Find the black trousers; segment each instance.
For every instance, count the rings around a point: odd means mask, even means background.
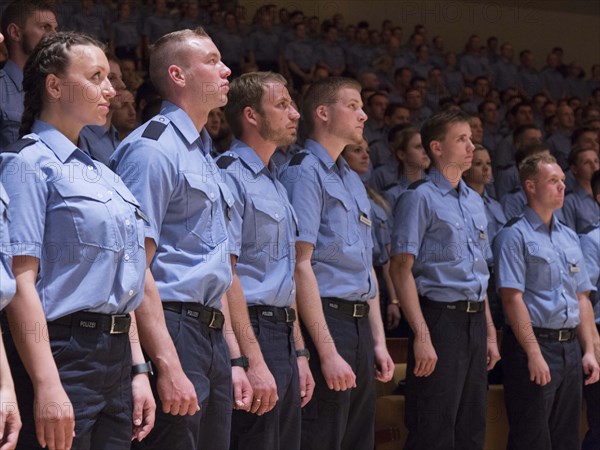
[[[156,420],[154,428],[151,432],[141,443],[133,441],[132,449],[175,450],[224,450],[229,448],[232,401],[231,367],[229,353],[222,331],[210,328],[196,318],[188,316],[185,309],[181,313],[165,310],[166,324],[174,343],[184,371],[195,387],[201,410],[192,416],[188,415],[182,416],[162,413],[162,406],[156,390],[156,372],[151,382],[157,404]]]
[[[317,350],[306,328],[302,331],[307,347],[311,353],[310,367],[316,384],[313,399],[302,409],[302,429],[301,446],[302,450],[372,450],[374,445],[375,387],[375,377],[373,341],[368,317],[360,318],[353,318],[342,312],[324,306],[324,314],[332,337],[340,354],[352,368],[356,376],[356,388],[340,392],[329,390],[322,374]],[[370,313],[378,314],[378,310]],[[322,339],[329,338],[323,335]]]
[[[504,393],[510,429],[509,433],[508,450],[571,450],[579,448],[579,431],[581,410],[582,380],[581,350],[577,339],[567,342],[549,342],[538,339],[542,354],[550,370],[551,382],[543,387],[530,380],[527,356],[512,332],[507,328],[504,334],[501,353],[504,363]]]
[[[487,391],[486,357],[487,353],[487,341],[486,318],[484,312],[474,313],[433,308],[423,305],[422,309],[438,359],[434,372],[427,377],[415,377],[414,372],[415,365],[414,350],[414,335],[411,330],[409,339],[407,370],[405,414],[405,422],[409,432],[405,449],[418,450],[459,450],[482,449],[485,438]]]
[[[75,418],[75,433],[72,450],[104,449],[126,449],[130,446],[132,431],[131,361],[131,352],[128,334],[111,335],[95,329],[81,328],[76,324],[70,326],[48,324],[47,332],[40,329],[37,338],[50,339],[50,344],[62,384],[72,404]],[[4,340],[16,390],[23,426],[19,436],[17,448],[25,450],[41,449],[36,439],[33,407],[34,393],[30,379],[18,355],[16,348],[8,330],[8,324],[3,321]],[[54,408],[54,405],[42,405],[41,408]],[[28,334],[27,338],[34,338],[33,334]]]
[[[253,329],[268,367],[276,381],[279,401],[272,410],[261,416],[242,411],[233,411],[230,449],[263,450],[275,450],[279,449],[296,450],[300,449],[300,435],[301,417],[299,381],[297,361],[293,336],[293,323],[275,322],[262,315],[250,316]]]

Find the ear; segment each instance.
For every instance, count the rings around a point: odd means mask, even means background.
[[[49,98],[50,102],[57,101],[61,98],[62,94],[62,84],[57,76],[53,74],[49,74],[46,78],[45,83],[46,92]]]
[[[438,140],[434,140],[430,142],[430,147],[432,154],[439,158],[442,154],[442,147],[441,142],[437,141]]]
[[[258,115],[254,109],[249,106],[247,106],[243,109],[242,114],[243,118],[250,124],[254,126],[258,126]]]
[[[323,122],[327,122],[329,117],[329,112],[327,106],[323,105],[319,105],[315,110],[315,114],[316,118]]]
[[[179,66],[175,65],[171,65],[167,68],[169,77],[173,83],[179,87],[184,87],[186,83],[185,72]]]
[[[523,187],[526,193],[527,192],[528,192],[532,194],[535,194],[536,189],[535,185],[535,181],[533,180],[527,179],[529,180],[525,180]]]
[[[7,28],[7,35],[6,37],[11,41],[16,42],[20,42],[21,40],[21,29],[14,23],[10,23]]]

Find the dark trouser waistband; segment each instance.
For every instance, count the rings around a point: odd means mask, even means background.
[[[280,307],[261,305],[254,305],[248,307],[249,314],[251,318],[261,316],[268,320],[275,322],[293,323],[296,319],[296,312],[293,308],[285,307]]]
[[[187,316],[196,319],[210,328],[220,330],[223,328],[224,322],[224,317],[221,311],[217,309],[196,303],[178,302],[162,302],[162,306],[164,310],[180,313],[185,312]]]
[[[431,308],[440,309],[444,309],[469,313],[477,313],[481,312],[485,310],[485,301],[467,301],[465,300],[450,302],[433,301],[425,297],[420,297],[420,303],[424,306]]]
[[[565,342],[573,340],[576,336],[576,332],[575,329],[550,329],[535,327],[533,327],[534,334],[538,339],[551,342]]]
[[[338,298],[330,297],[322,297],[322,301],[324,306],[328,308],[342,312],[349,316],[353,318],[363,318],[368,317],[370,308],[368,302],[354,302]]]
[[[111,334],[128,334],[131,323],[131,318],[129,314],[116,314],[114,315],[89,312],[75,312],[52,321],[48,321],[48,325],[76,326],[83,329],[97,330]]]

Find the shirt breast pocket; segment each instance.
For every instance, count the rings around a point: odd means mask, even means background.
[[[527,272],[526,287],[534,291],[544,291],[557,289],[561,283],[559,261],[558,263],[556,253],[553,249],[539,246],[535,243],[529,243],[527,249],[526,260]]]
[[[186,194],[187,199],[186,212],[186,229],[195,235],[209,248],[213,248],[225,240],[227,236],[220,202],[221,194],[220,188],[216,183],[205,180],[200,174],[185,173],[184,176],[188,186]]]
[[[438,246],[428,249],[437,255],[437,261],[457,262],[465,258],[468,252],[465,248],[464,227],[463,219],[459,216],[448,210],[441,209],[436,211],[437,216],[439,220],[435,226],[435,232],[430,234]]]
[[[101,248],[118,252],[123,249],[124,243],[118,236],[114,217],[112,213],[111,206],[113,191],[109,190],[98,184],[89,184],[82,181],[78,182],[68,182],[64,180],[55,184],[55,188],[69,213],[80,244]]]
[[[575,292],[577,289],[577,280],[582,269],[584,262],[582,253],[579,248],[575,247],[565,248],[564,251],[567,262],[567,270],[569,271],[570,279],[574,282]]]
[[[341,192],[337,191],[338,185],[324,183],[325,191],[324,205],[330,229],[343,240],[346,244],[351,245],[355,243],[359,240],[359,231],[356,223],[357,219],[353,220],[352,215],[354,213],[349,199]]]
[[[253,199],[252,202],[255,208],[255,214],[256,244],[258,249],[267,253],[273,259],[278,260],[286,257],[289,253],[289,242],[286,242],[286,231],[285,227],[290,225],[285,222],[286,215],[284,206],[277,202],[258,197]]]

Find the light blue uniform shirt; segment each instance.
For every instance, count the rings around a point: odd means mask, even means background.
[[[526,206],[523,216],[512,221],[500,231],[494,242],[494,256],[497,288],[514,288],[523,293],[523,300],[529,313],[533,326],[552,329],[575,328],[580,322],[577,294],[593,289],[588,276],[577,236],[573,231],[563,224],[554,215],[550,228],[544,224],[538,215],[530,208]]]
[[[293,210],[288,200],[285,188],[275,177],[276,169],[273,163],[266,167],[254,150],[239,140],[234,140],[231,149],[220,157],[217,161],[224,179],[233,195],[234,204],[231,210],[231,224],[229,231],[231,253],[237,256],[236,272],[240,280],[248,305],[264,305],[282,307],[290,307],[295,299],[295,284],[294,280],[296,221]]]
[[[594,287],[593,291],[595,296],[594,305],[594,314],[596,323],[600,324],[600,246],[600,227],[596,226],[584,231],[579,237],[586,267],[591,283]]]
[[[346,161],[341,156],[335,162],[320,143],[307,138],[305,152],[297,154],[283,170],[280,175],[280,180],[287,190],[290,201],[297,215],[299,232],[297,240],[313,244],[312,265],[318,284],[321,297],[336,297],[351,301],[366,301],[375,296],[376,284],[372,277],[372,257],[373,247],[371,227],[371,207],[364,186],[358,175],[350,169]]]
[[[579,234],[591,226],[597,226],[600,222],[600,207],[593,197],[578,185],[573,192],[565,196],[564,205],[562,211],[565,224]]]
[[[23,72],[13,61],[8,60],[0,71],[0,152],[4,151],[7,146],[18,140],[20,124],[24,110],[24,94],[22,85],[23,81]]]
[[[413,185],[400,196],[394,214],[394,227],[392,233],[392,255],[406,253],[414,256],[413,274],[419,295],[426,297],[433,301],[448,302],[462,300],[485,301],[489,277],[487,262],[491,251],[488,240],[486,216],[482,198],[461,180],[456,190],[436,168],[431,168],[427,179],[417,186]]]
[[[389,261],[389,255],[386,246],[390,245],[391,241],[391,220],[388,214],[383,207],[376,203],[374,200],[370,199],[372,214],[372,236],[374,248],[373,251],[373,262],[374,266],[382,266]]]
[[[144,241],[144,215],[136,200],[121,180],[104,165],[93,160],[48,123],[37,120],[27,138],[37,141],[18,152],[3,154],[1,167],[2,181],[11,200],[9,228],[12,254],[38,257],[40,265],[36,285],[47,320],[54,320],[65,315],[81,310],[109,314],[131,312],[141,303],[144,291],[145,260]]]
[[[506,224],[507,220],[500,203],[494,199],[484,190],[482,197],[488,222],[488,241],[492,244],[495,237],[503,226]],[[488,265],[493,265],[493,257],[491,254],[488,260]]]
[[[108,166],[112,154],[115,150],[120,142],[118,138],[118,132],[115,127],[111,125],[110,129],[107,129],[103,126],[97,126],[93,125],[84,127],[81,131],[79,139],[79,148],[84,151],[94,159],[99,161]]]
[[[162,301],[174,301],[198,303],[217,308],[221,307],[221,298],[231,283],[230,259],[227,249],[226,210],[233,205],[232,195],[222,179],[218,168],[210,155],[211,141],[205,129],[199,133],[188,115],[176,105],[165,101],[159,115],[135,130],[119,145],[111,160],[111,164],[139,201],[149,218],[149,225],[146,229],[146,237],[153,239],[157,247],[155,256],[150,266]]]
[[[10,217],[8,209],[9,201],[8,197],[2,185],[0,183],[0,311],[10,302],[16,291],[16,283],[11,269],[12,265],[12,259],[10,247],[10,242],[8,224]]]

